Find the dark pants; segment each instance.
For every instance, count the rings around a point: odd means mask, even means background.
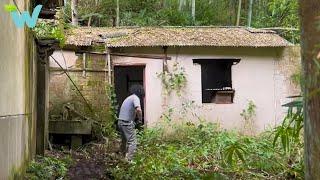
[[[128,122],[120,120],[118,120],[118,125],[121,136],[122,141],[121,146],[121,150],[125,155],[127,160],[131,161],[137,148],[137,143],[135,130],[135,126],[133,122]]]

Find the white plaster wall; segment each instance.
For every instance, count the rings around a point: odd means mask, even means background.
[[[4,116],[14,114],[24,114],[24,99],[25,99],[23,90],[25,86],[25,78],[24,80],[25,72],[25,29],[17,29],[14,24],[9,13],[5,12],[3,8],[5,4],[9,4],[13,3],[9,0],[1,0],[0,5],[2,8],[0,12],[0,37],[1,41],[0,46],[1,57],[0,70],[0,80],[1,84],[0,93],[0,98],[1,102],[10,102],[8,103],[0,103],[0,115]],[[18,0],[18,5],[20,9],[24,9],[25,5],[24,0]]]
[[[58,68],[60,67],[54,60],[54,59],[65,69],[70,68],[76,64],[76,60],[78,59],[78,55],[77,57],[74,51],[64,51],[56,50],[58,51],[54,51],[54,52],[49,59],[50,65],[50,67]]]
[[[221,123],[222,127],[229,129],[235,128],[240,129],[243,125],[243,121],[240,115],[243,109],[246,109],[249,101],[252,100],[257,107],[256,112],[255,125],[254,129],[260,131],[267,127],[270,124],[274,125],[275,121],[275,108],[274,99],[275,95],[274,84],[274,70],[275,54],[265,55],[267,56],[255,54],[250,55],[250,50],[256,51],[253,49],[246,49],[243,53],[228,51],[226,48],[225,51],[219,51],[212,49],[211,52],[202,52],[206,50],[195,49],[189,52],[186,48],[181,50],[181,55],[178,56],[177,61],[185,68],[188,81],[185,90],[184,98],[195,101],[198,106],[198,111],[199,115],[208,121]],[[193,63],[193,59],[218,59],[221,58],[239,58],[241,59],[240,63],[232,67],[232,84],[235,91],[234,104],[202,104],[201,95],[201,65]],[[173,94],[174,98],[170,98],[169,106],[178,107],[181,102],[177,96]],[[169,63],[171,66],[175,60]],[[176,55],[170,54],[174,57]]]
[[[240,115],[243,109],[246,109],[250,100],[257,106],[256,111],[256,116],[254,119],[254,127],[255,132],[260,132],[276,125],[284,115],[285,111],[283,107],[275,102],[280,98],[284,99],[287,96],[291,95],[287,85],[289,83],[287,78],[280,78],[285,76],[289,76],[290,71],[285,74],[278,73],[276,66],[283,58],[279,58],[279,53],[283,49],[271,48],[194,48],[168,48],[168,56],[173,59],[168,64],[170,69],[176,60],[185,68],[187,77],[187,85],[183,91],[183,96],[180,97],[173,93],[168,97],[163,97],[163,102],[161,107],[158,99],[157,105],[152,105],[153,109],[148,108],[147,111],[152,111],[152,116],[148,116],[148,124],[154,124],[160,120],[155,117],[160,117],[160,113],[165,111],[168,108],[173,108],[175,112],[175,118],[181,117],[182,106],[182,102],[195,101],[195,105],[191,107],[189,111],[198,113],[197,115],[211,122],[219,122],[223,128],[230,129],[237,129],[241,130],[244,126],[242,117]],[[242,62],[232,67],[232,80],[235,91],[234,104],[202,104],[201,96],[201,66],[193,63],[193,59],[218,59],[220,58],[240,58]],[[129,48],[122,51],[132,53],[156,54],[161,55],[162,53],[160,48]],[[146,83],[148,88],[154,90],[151,96],[160,96],[162,92],[157,89],[162,86],[153,87],[153,84]],[[147,71],[145,75],[155,77],[154,72],[156,70],[162,68],[162,63],[158,63],[153,67],[154,71]],[[182,120],[197,120],[197,117],[190,114]],[[147,108],[149,103],[154,104],[155,102],[151,101],[147,101]],[[159,79],[153,77],[153,80],[159,82]],[[282,85],[282,89],[276,88]],[[159,107],[162,111],[156,111]],[[136,61],[133,58],[130,62]]]
[[[3,180],[11,178],[19,179],[18,176],[13,177],[13,175],[20,175],[24,173],[27,161],[34,155],[35,147],[35,105],[34,107],[35,99],[35,59],[29,58],[28,50],[35,46],[31,38],[28,41],[28,33],[26,29],[17,29],[14,24],[9,14],[3,10],[4,4],[12,4],[12,0],[1,0],[0,3],[0,55],[0,109],[0,179]],[[18,9],[25,10],[28,8],[29,0],[17,0]]]

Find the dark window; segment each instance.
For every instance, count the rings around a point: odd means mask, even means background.
[[[233,103],[234,90],[232,88],[232,73],[231,69],[235,62],[239,62],[241,60],[221,59],[212,59],[208,60],[198,59],[193,62],[201,65],[201,71],[202,93],[202,103],[211,103],[224,104]]]

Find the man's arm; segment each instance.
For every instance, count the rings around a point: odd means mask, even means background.
[[[142,110],[140,106],[139,105],[136,109],[136,113],[138,117],[139,123],[140,124],[142,124],[143,120],[142,122]]]
[[[135,108],[136,114],[138,117],[138,123],[141,124],[142,124],[143,120],[142,122],[142,112],[140,100],[138,96],[134,96],[133,104]]]

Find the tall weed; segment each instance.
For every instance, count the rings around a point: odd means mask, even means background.
[[[217,125],[208,123],[201,123],[197,125],[190,123],[186,123],[175,128],[174,131],[167,134],[163,128],[151,129],[147,129],[139,135],[139,140],[140,144],[139,149],[132,163],[131,164],[123,163],[119,163],[113,170],[113,176],[117,179],[199,179],[214,178],[225,179],[234,178],[239,179],[284,178],[303,178],[303,172],[297,161],[293,162],[290,156],[286,156],[284,150],[279,146],[273,146],[273,136],[272,132],[267,132],[255,137],[241,135],[235,132],[230,132],[219,129]]]

